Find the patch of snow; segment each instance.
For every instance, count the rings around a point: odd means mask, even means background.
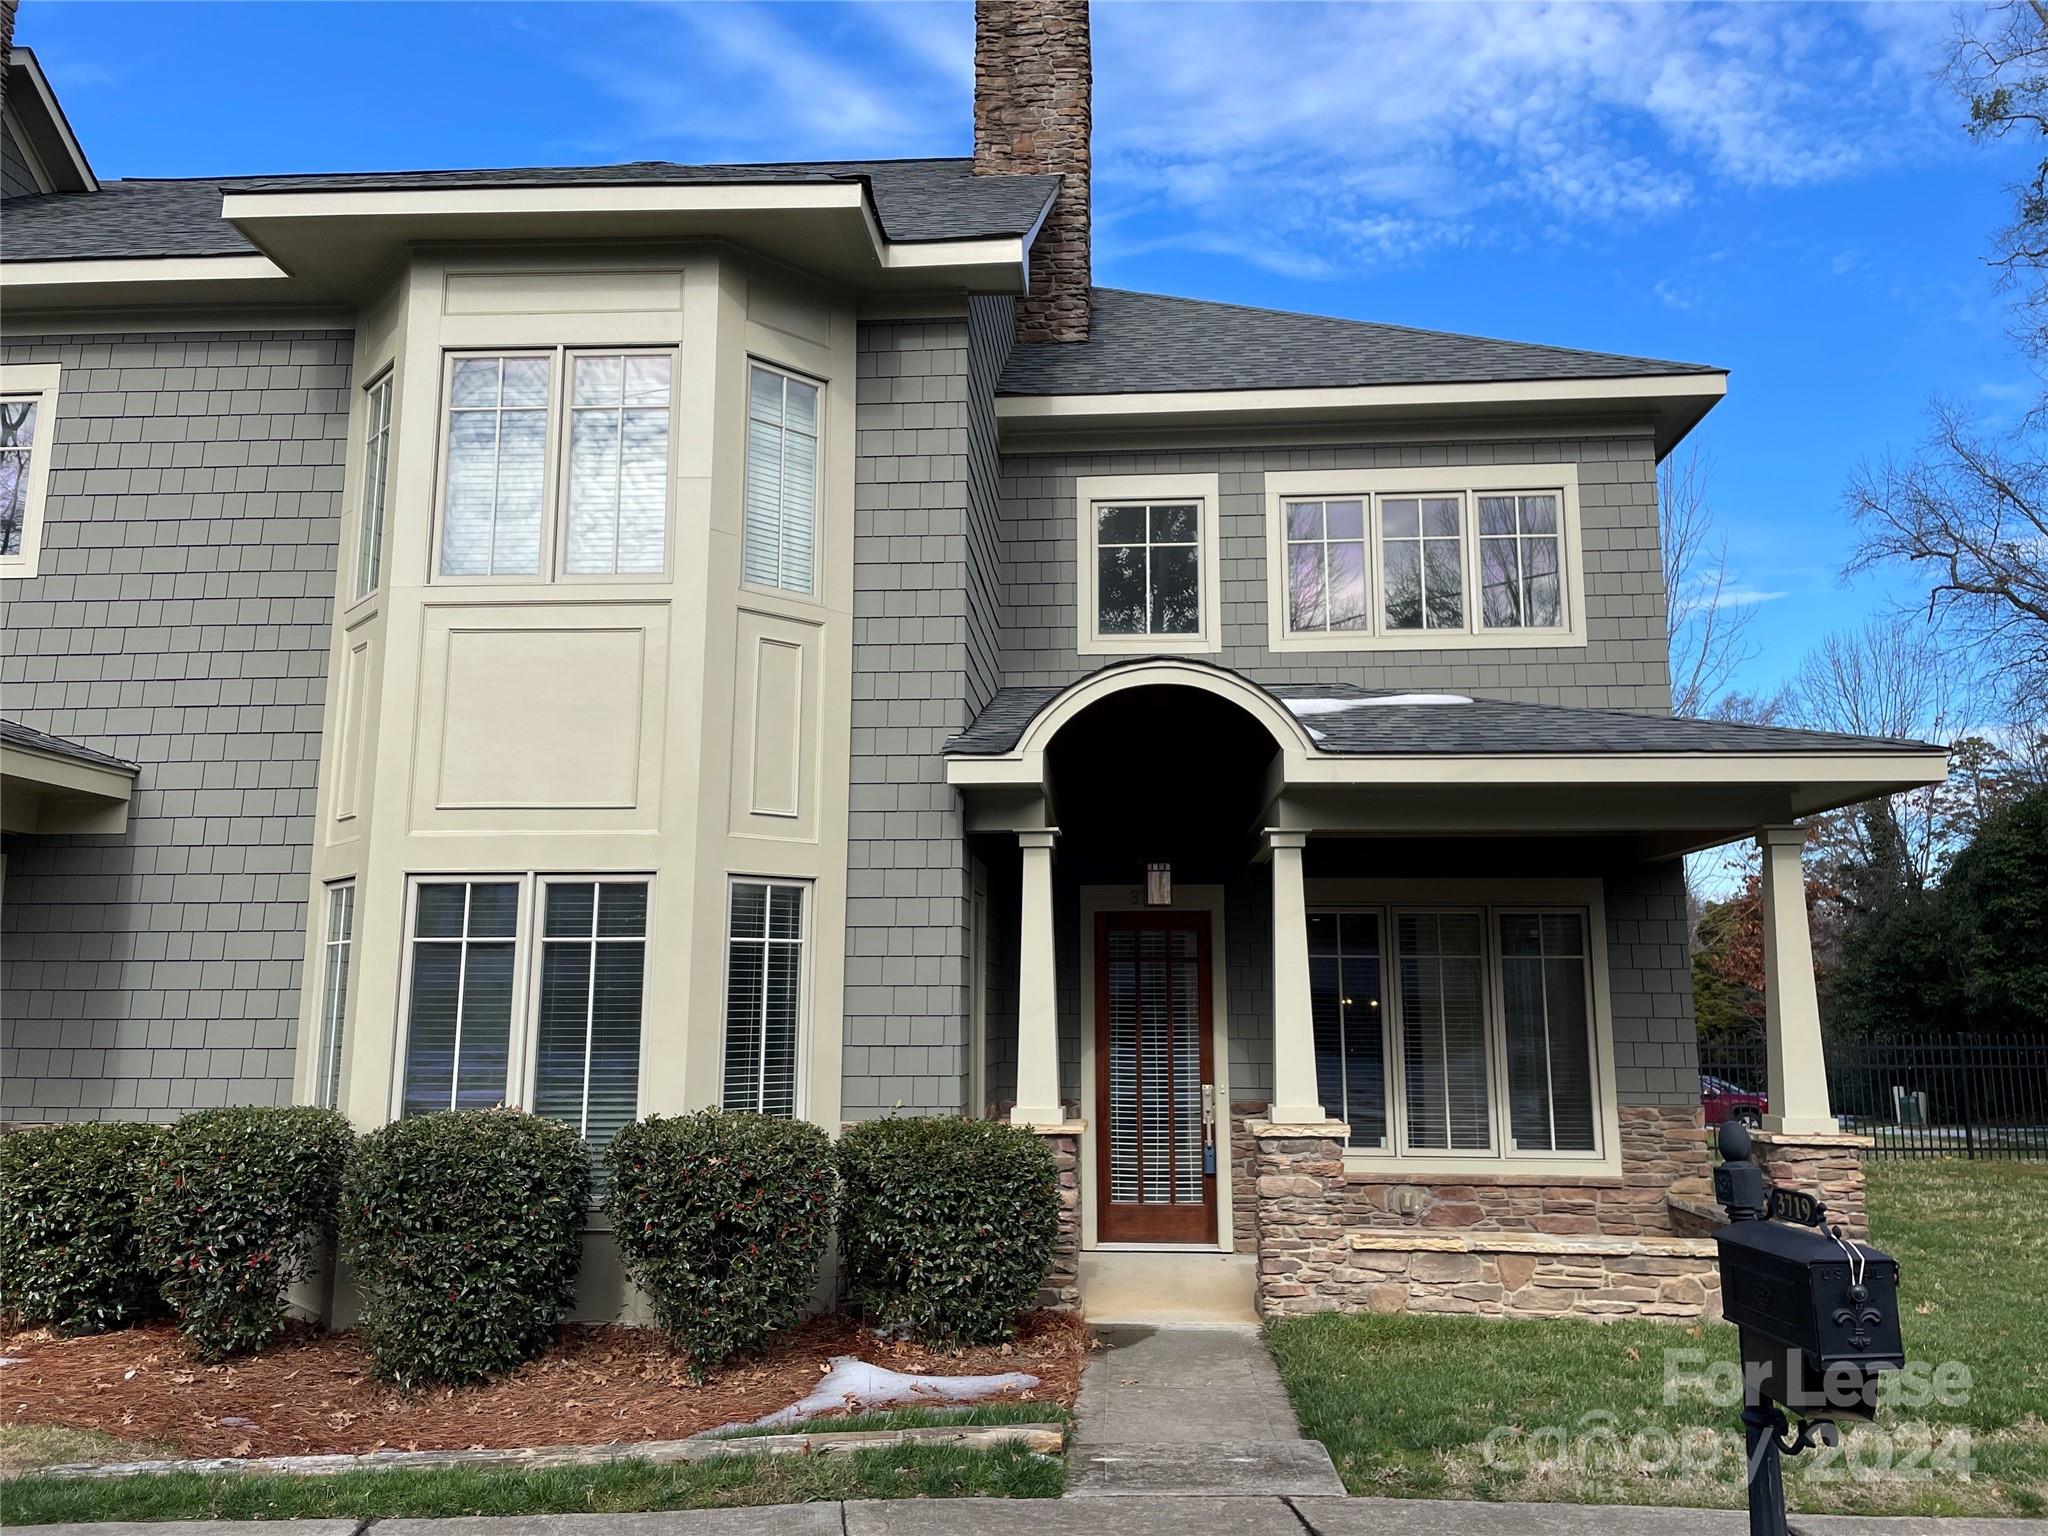
[[[0,1357],[0,1368],[22,1365],[28,1363],[25,1358],[9,1357]]]
[[[1381,706],[1470,704],[1474,701],[1468,696],[1444,693],[1403,693],[1389,695],[1350,699],[1283,699],[1290,712],[1299,717],[1310,717],[1342,712],[1358,708]]]
[[[797,1422],[827,1413],[920,1405],[955,1405],[1037,1387],[1040,1378],[1020,1372],[971,1377],[953,1377],[905,1374],[867,1363],[852,1356],[832,1357],[829,1370],[810,1394],[789,1406],[750,1422],[757,1428]]]

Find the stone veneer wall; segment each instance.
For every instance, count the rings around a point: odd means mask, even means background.
[[[1052,1154],[1058,1174],[1060,1214],[1052,1259],[1040,1290],[1039,1304],[1052,1310],[1080,1311],[1079,1262],[1081,1243],[1081,1194],[1078,1135],[1058,1133],[1045,1135],[1045,1141]]]
[[[1808,1192],[1825,1203],[1832,1223],[1838,1223],[1849,1236],[1866,1239],[1869,1235],[1862,1154],[1872,1145],[1869,1138],[1847,1135],[1791,1135],[1758,1131],[1752,1134],[1753,1158],[1770,1184]]]
[[[1320,1311],[1441,1312],[1496,1316],[1560,1315],[1689,1318],[1718,1315],[1718,1279],[1710,1241],[1673,1235],[1669,1225],[1647,1226],[1648,1205],[1632,1198],[1614,1209],[1632,1225],[1612,1234],[1597,1231],[1602,1193],[1649,1188],[1625,1182],[1555,1184],[1507,1177],[1462,1185],[1357,1178],[1345,1172],[1340,1144],[1331,1137],[1269,1135],[1257,1138],[1258,1307],[1266,1317]],[[1388,1209],[1391,1192],[1406,1188],[1423,1197],[1413,1213]],[[1704,1138],[1676,1142],[1679,1148],[1697,1146],[1704,1162]]]
[[[1233,1101],[1230,1106],[1229,1130],[1232,1183],[1232,1231],[1234,1252],[1255,1253],[1258,1246],[1258,1144],[1250,1129],[1251,1123],[1264,1117],[1269,1107],[1265,1102]]]
[[[1237,1177],[1252,1193],[1253,1237],[1259,1257],[1258,1299],[1265,1316],[1325,1310],[1416,1311],[1501,1316],[1557,1315],[1695,1318],[1719,1314],[1718,1277],[1710,1244],[1683,1234],[1697,1229],[1687,1210],[1710,1198],[1709,1139],[1696,1106],[1622,1105],[1620,1175],[1431,1175],[1346,1171],[1339,1142],[1319,1137],[1255,1138],[1233,1105],[1233,1156],[1251,1167]],[[1827,1164],[1829,1179],[1840,1186],[1838,1160]]]

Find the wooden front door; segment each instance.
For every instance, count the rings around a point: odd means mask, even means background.
[[[1097,1238],[1103,1242],[1213,1242],[1216,1238],[1215,1128],[1212,1101],[1211,987],[1209,914],[1197,913],[1098,914],[1096,936],[1096,1118],[1099,1167]]]

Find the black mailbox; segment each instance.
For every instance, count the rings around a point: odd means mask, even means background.
[[[1740,1326],[1745,1370],[1764,1397],[1809,1418],[1873,1418],[1878,1374],[1905,1365],[1898,1302],[1899,1265],[1866,1244],[1841,1242],[1821,1228],[1778,1220],[1736,1222],[1717,1231],[1725,1317]],[[1810,1202],[1801,1214],[1826,1215]],[[1773,1199],[1773,1215],[1783,1202]]]

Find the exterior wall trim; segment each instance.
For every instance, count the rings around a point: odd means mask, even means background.
[[[1555,402],[1605,403],[1679,398],[1710,402],[1726,395],[1726,374],[1641,375],[1627,378],[1508,381],[1443,384],[1405,384],[1307,388],[1061,395],[999,396],[996,415],[1004,422],[1033,423],[1065,419],[1152,415],[1238,414],[1253,418],[1306,409],[1330,410]]]

